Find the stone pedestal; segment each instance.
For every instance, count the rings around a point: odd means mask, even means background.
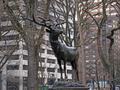
[[[79,82],[65,81],[59,81],[55,83],[52,88],[48,89],[51,90],[89,90],[89,88],[84,86],[84,85]]]
[[[85,87],[57,87],[59,88],[55,87],[57,88],[52,88],[48,90],[89,90],[89,88]]]

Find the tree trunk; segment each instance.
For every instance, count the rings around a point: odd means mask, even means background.
[[[28,61],[29,59],[28,64],[28,77],[29,75],[28,80],[28,90],[37,90],[38,88],[38,62],[37,57],[38,53],[36,51],[36,47],[34,45],[34,41],[32,40],[31,39],[28,43],[28,57],[29,57]]]
[[[81,47],[78,47],[79,57],[78,62],[78,66],[77,64],[78,68],[77,66],[79,77],[79,81],[80,79],[85,86],[86,83],[86,73],[85,69],[86,71],[85,66],[85,61],[84,48],[84,44],[83,31],[81,24],[82,21],[81,21],[83,17],[82,16],[81,14],[80,16],[79,9],[79,0],[76,0],[76,8],[78,20],[77,22],[78,24],[78,37],[80,38],[77,39],[79,43],[77,44],[80,44]]]

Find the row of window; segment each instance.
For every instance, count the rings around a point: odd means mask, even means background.
[[[7,70],[19,70],[19,65],[7,65]],[[47,72],[55,72],[55,68],[47,68]],[[28,65],[23,65],[23,70],[28,70]],[[40,66],[39,70],[42,71],[40,70],[44,71],[46,69],[43,67],[41,68]],[[72,73],[72,70],[67,70],[67,73]],[[58,73],[60,73],[60,69],[58,69]]]
[[[7,65],[7,70],[19,70],[19,65]],[[28,70],[28,66],[27,65],[23,65],[23,70]]]
[[[19,55],[11,55],[9,58],[9,60],[19,60]],[[53,63],[54,64],[55,63],[55,59],[47,59],[47,63]],[[28,56],[27,55],[23,55],[23,60],[28,60]],[[44,62],[45,62],[45,58],[41,58],[41,61]]]
[[[5,45],[7,46],[3,45],[5,46],[0,46],[0,50],[13,50],[15,48],[17,51],[19,49],[18,45]]]
[[[51,54],[54,55],[54,54],[53,50],[47,50],[47,54]],[[40,49],[40,53],[45,53],[45,49],[41,48],[43,49]],[[26,45],[23,45],[23,49],[26,50],[27,50],[27,49]]]
[[[9,60],[19,60],[19,55],[11,55],[9,58]],[[55,64],[56,60],[54,59],[49,59],[48,57],[47,62],[47,63],[51,63]],[[23,60],[28,60],[28,55],[23,55]],[[40,58],[41,62],[45,62],[45,58],[41,58],[41,60]],[[66,64],[70,66],[72,64],[68,63]],[[62,63],[63,65],[63,62]]]
[[[51,46],[50,41],[46,40],[43,40],[42,44],[49,46]]]
[[[15,29],[11,26],[1,26],[2,30],[1,28],[1,31],[8,31],[13,30]]]
[[[56,60],[54,59],[47,59],[47,63],[51,63],[55,64]],[[27,55],[23,55],[23,59],[26,60],[28,60],[28,56]],[[41,58],[41,60],[40,58],[41,62],[45,62],[45,58]]]
[[[7,21],[11,19],[7,16],[5,15],[1,17],[0,20],[3,21]]]
[[[8,36],[3,36],[2,35],[1,40],[17,40],[19,37],[19,35],[10,35]]]
[[[19,55],[11,55],[9,58],[9,60],[19,60]],[[28,56],[27,55],[23,55],[23,60],[28,60]],[[45,58],[41,58],[42,62],[44,62]]]
[[[12,35],[8,36],[5,36],[0,39],[2,40],[14,40],[19,38],[19,36],[17,35]],[[0,50],[5,50],[5,49],[9,50],[13,50],[11,49],[13,48],[17,45],[8,45],[4,46],[0,46]],[[54,54],[53,50],[47,50],[47,54],[51,54],[54,55]],[[45,49],[40,49],[41,54],[42,53],[45,53]],[[23,45],[23,50],[27,50],[27,49],[26,45]],[[19,49],[19,46],[17,46],[16,49]]]
[[[48,63],[50,63],[55,64],[56,60],[54,59],[49,59],[48,57],[47,62]],[[41,61],[44,62],[45,62],[45,58],[41,58]],[[67,64],[68,66],[72,66],[71,65],[68,61]],[[61,64],[63,65],[64,64],[62,60]]]

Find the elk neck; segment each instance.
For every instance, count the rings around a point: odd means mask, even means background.
[[[60,43],[57,36],[52,36],[54,35],[50,34],[49,37],[50,42],[53,50],[57,49],[59,47]]]

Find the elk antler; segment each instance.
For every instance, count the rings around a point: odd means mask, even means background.
[[[36,21],[35,17],[34,16],[33,14],[32,19],[24,17],[22,17],[22,18],[31,22],[33,22],[38,25],[40,25],[46,27],[51,30],[53,30],[55,27],[65,23],[65,22],[55,24],[51,25],[50,22],[48,24],[48,20],[49,21],[53,21],[49,19],[47,20],[43,19],[45,18],[39,17],[37,17],[43,20],[40,22]]]
[[[45,18],[40,17],[38,17],[42,19],[42,22],[41,23],[37,22],[33,14],[33,22],[39,25],[44,26],[50,29],[52,29],[51,26],[53,25],[49,25],[48,26],[47,21],[50,21],[50,19],[48,20],[43,19]]]

